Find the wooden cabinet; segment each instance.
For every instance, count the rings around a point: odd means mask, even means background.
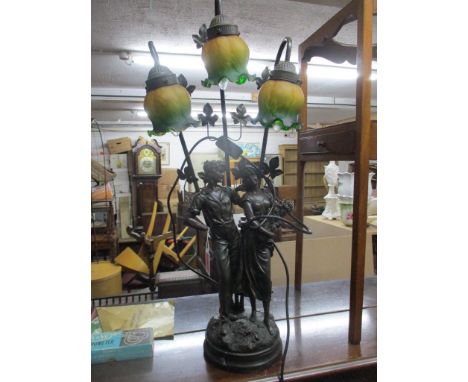
[[[304,195],[304,208],[308,209],[313,206],[324,206],[325,202],[323,198],[327,194],[327,190],[323,184],[324,168],[328,162],[326,161],[317,161],[315,162],[309,162],[305,164]],[[283,160],[283,185],[297,186],[297,144],[285,144],[279,146],[279,152]]]

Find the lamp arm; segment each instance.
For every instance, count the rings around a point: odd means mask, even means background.
[[[159,57],[155,47],[153,41],[149,41],[148,44],[151,55],[154,61],[155,65],[159,65],[160,64],[159,59]]]
[[[281,43],[277,54],[275,62],[275,67],[279,62],[285,46],[287,45],[285,56],[285,61],[290,61],[291,50],[292,46],[292,39],[289,37],[285,37]]]
[[[215,16],[216,16],[221,14],[221,0],[215,0]]]

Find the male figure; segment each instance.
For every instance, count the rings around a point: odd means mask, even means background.
[[[218,283],[220,307],[220,315],[228,318],[232,311],[233,305],[232,294],[239,291],[241,286],[240,255],[240,235],[234,221],[232,213],[232,203],[237,201],[238,197],[235,191],[229,188],[218,184],[222,182],[226,169],[223,161],[206,161],[203,167],[205,173],[198,173],[207,185],[194,196],[189,212],[190,216],[186,217],[185,223],[194,228],[204,230],[209,229],[210,250],[214,256],[219,278]],[[196,217],[201,211],[204,216],[207,227]]]

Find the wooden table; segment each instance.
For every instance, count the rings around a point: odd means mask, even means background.
[[[292,290],[290,294],[289,307],[291,319],[291,336],[285,371],[285,380],[290,381],[308,380],[327,374],[344,373],[376,366],[377,338],[376,321],[377,317],[376,294],[377,280],[373,277],[365,279],[362,337],[361,345],[352,345],[348,343],[349,295],[349,280],[329,281],[303,284],[302,292]],[[154,358],[92,365],[92,381],[98,382],[125,381],[151,382],[158,381],[276,381],[280,366],[280,361],[263,371],[246,374],[230,373],[216,368],[206,363],[203,357],[203,343],[205,336],[205,328],[211,316],[216,313],[219,297],[215,294],[184,297],[174,299],[176,308],[175,315],[175,334],[173,340],[155,340]],[[285,287],[275,287],[271,307],[285,344],[286,324],[284,308],[285,296]]]

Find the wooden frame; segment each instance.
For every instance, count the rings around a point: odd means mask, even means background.
[[[376,58],[377,48],[372,46],[372,18],[376,8],[375,0],[353,0],[303,42],[299,46],[300,77],[304,94],[307,96],[307,63],[313,56],[320,56],[337,63],[348,61],[357,64],[358,75],[356,87],[356,121],[307,131],[307,103],[303,106],[300,117],[303,128],[298,137],[297,182],[297,201],[296,214],[303,221],[304,189],[304,169],[306,161],[317,160],[355,160],[355,169],[352,244],[349,330],[348,335],[350,344],[359,344],[361,340],[362,314],[366,236],[369,159],[376,159],[376,124],[371,124],[371,84],[370,80],[372,57]],[[344,25],[357,19],[357,47],[346,46],[333,40]],[[296,291],[301,289],[302,273],[303,235],[299,232],[296,236],[295,280]]]

